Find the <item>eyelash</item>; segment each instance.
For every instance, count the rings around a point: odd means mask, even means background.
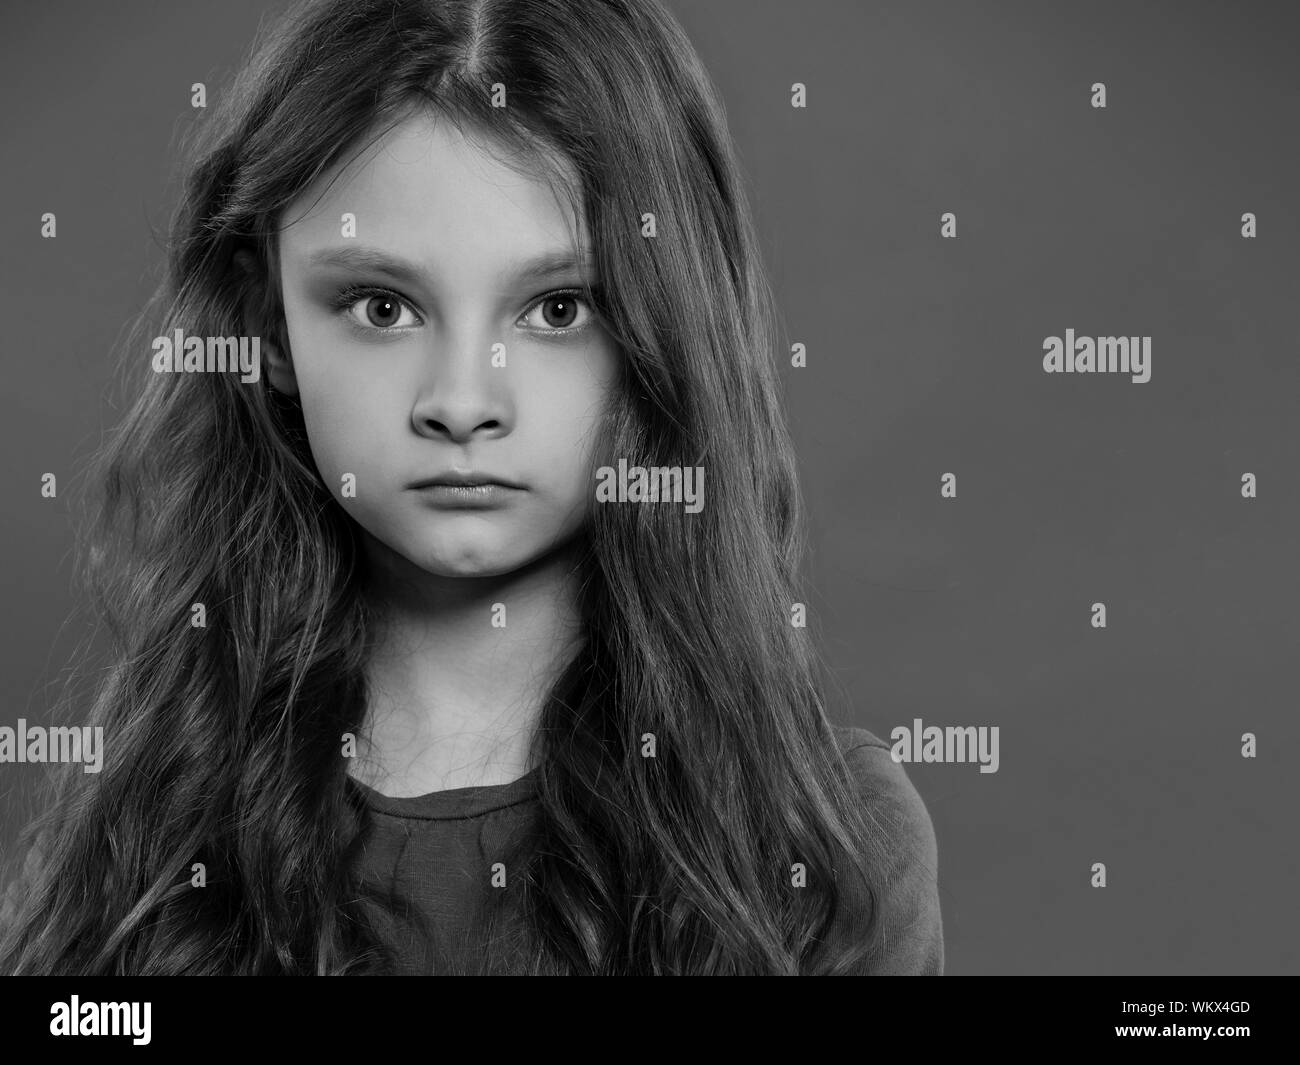
[[[586,325],[575,327],[542,329],[537,331],[549,336],[564,336],[583,332],[593,321],[597,312],[593,301],[599,299],[599,287],[587,291],[572,288],[555,290],[542,295],[529,304],[521,316],[526,316],[534,309],[548,300],[560,297],[571,297],[585,303],[591,317]],[[345,314],[360,300],[378,296],[392,299],[419,316],[412,304],[393,290],[367,285],[352,285],[340,291],[333,300],[335,310]],[[392,327],[385,328],[371,325],[362,325],[353,319],[350,324],[361,330],[374,333],[395,332]]]

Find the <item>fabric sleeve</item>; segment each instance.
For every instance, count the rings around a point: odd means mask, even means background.
[[[942,975],[944,964],[944,939],[938,887],[938,860],[936,836],[928,809],[900,763],[893,761],[889,747],[873,737],[870,742],[856,744],[844,753],[866,807],[867,817],[877,828],[881,838],[870,859],[878,871],[874,881],[880,925],[879,951],[872,958],[871,975]]]

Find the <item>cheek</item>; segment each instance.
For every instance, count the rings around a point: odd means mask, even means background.
[[[609,456],[598,453],[601,443],[601,431],[609,408],[615,397],[616,382],[603,382],[601,388],[570,395],[566,418],[560,425],[562,438],[554,443],[550,453],[557,455],[556,476],[562,478],[565,509],[578,521],[578,515],[589,515],[595,496],[597,467],[609,463]]]
[[[296,379],[310,448],[320,473],[330,487],[336,490],[343,473],[374,476],[382,470],[374,427],[383,423],[379,415],[385,408],[385,398],[378,392],[383,383],[373,375],[362,373],[321,346],[311,347],[313,358],[296,360]]]
[[[579,428],[586,430],[599,423],[615,394],[621,371],[621,358],[615,345],[607,338],[601,338],[566,362],[548,367],[545,379],[538,382],[539,391],[546,393],[545,403],[549,409],[549,423],[568,427],[569,434],[576,435]]]
[[[572,471],[583,465],[592,456],[599,428],[615,394],[617,364],[607,358],[583,360],[566,373],[552,374],[525,393],[528,397],[528,409],[520,413],[539,427],[536,436],[545,443],[545,453],[551,456],[556,468]]]
[[[310,449],[322,477],[332,489],[336,489],[344,472],[357,473],[357,463],[364,455],[359,454],[348,428],[356,423],[339,408],[332,394],[300,386],[300,394]]]

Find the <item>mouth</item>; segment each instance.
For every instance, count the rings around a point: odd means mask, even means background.
[[[426,504],[442,510],[490,510],[507,506],[525,489],[521,484],[489,474],[472,471],[450,471],[414,482],[408,487],[419,495]]]
[[[473,489],[494,488],[520,490],[524,487],[516,482],[492,475],[469,471],[449,471],[444,473],[412,483],[408,487],[413,490],[427,489],[439,487]]]

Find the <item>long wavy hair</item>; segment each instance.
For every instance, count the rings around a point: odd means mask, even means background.
[[[79,539],[79,571],[112,650],[84,720],[105,729],[105,759],[98,775],[67,767],[23,841],[30,847],[20,909],[0,948],[3,972],[58,974],[341,974],[385,971],[390,959],[359,903],[352,866],[369,821],[346,773],[340,736],[366,727],[366,659],[374,629],[357,529],[313,466],[299,401],[225,373],[152,374],[141,338],[179,328],[194,336],[268,335],[288,349],[275,263],[281,212],[320,175],[423,106],[484,131],[544,173],[577,175],[564,192],[585,215],[603,288],[599,311],[627,367],[603,428],[602,453],[647,466],[705,466],[711,495],[699,514],[678,507],[592,506],[579,581],[587,641],[548,694],[536,734],[539,814],[502,894],[520,917],[515,971],[587,974],[851,973],[864,971],[877,931],[872,880],[881,835],[855,788],[827,717],[820,666],[806,629],[791,624],[803,544],[801,502],[773,364],[778,321],[721,104],[687,37],[656,0],[320,0],[295,7],[257,51],[220,108],[205,117],[170,235],[167,276],[128,344],[132,409],[90,465],[91,522]],[[261,271],[241,271],[233,257],[248,249]],[[643,213],[656,214],[657,239],[641,236]],[[191,868],[202,862],[208,886],[191,888]],[[644,734],[656,736],[657,757],[641,757]],[[507,87],[508,106],[491,106],[495,84]],[[194,603],[206,605],[206,626],[190,624]],[[796,862],[806,868],[806,887],[791,882]]]

